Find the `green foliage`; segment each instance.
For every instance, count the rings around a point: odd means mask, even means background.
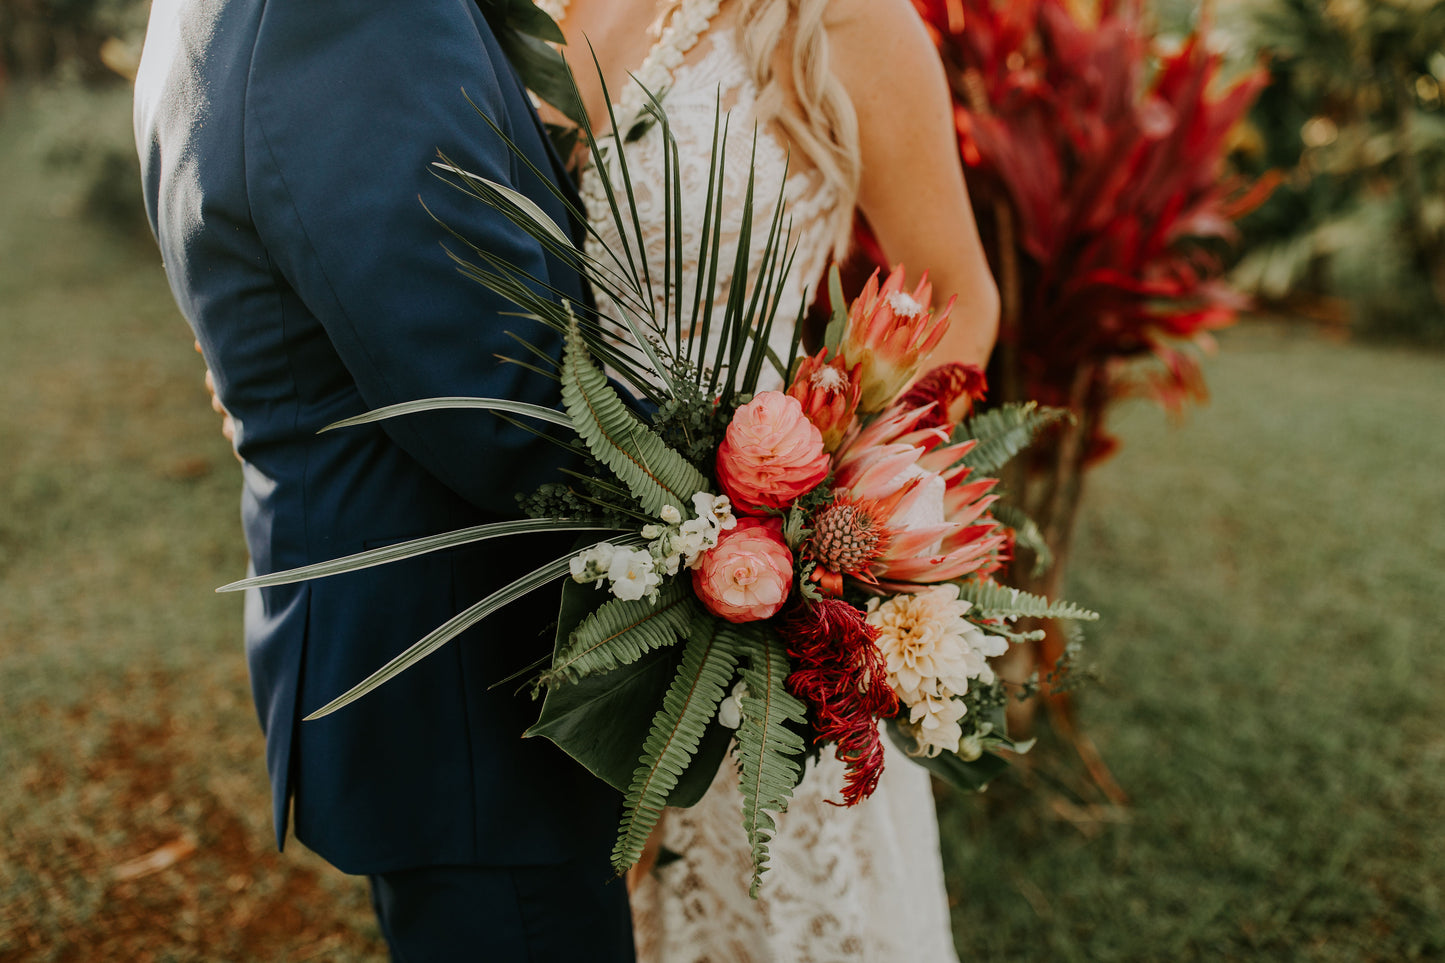
[[[1070,416],[1066,410],[1041,406],[1034,402],[1006,404],[971,416],[958,426],[951,439],[954,443],[976,438],[978,444],[958,461],[980,474],[987,475],[994,474],[1031,443],[1041,430]]]
[[[58,80],[64,83],[104,84],[118,81],[117,72],[129,69],[128,61],[138,55],[150,5],[149,0],[6,0],[0,3],[0,87],[6,75],[22,81]],[[112,48],[119,43],[124,51],[106,49],[108,40]]]
[[[525,735],[546,738],[619,792],[626,794],[638,766],[642,748],[681,663],[682,647],[673,646],[651,651],[633,663],[604,674],[593,675],[547,689],[539,719]],[[730,732],[721,726],[708,727],[691,762],[667,796],[668,806],[685,807],[696,804],[709,788],[729,748]],[[564,585],[564,600],[592,595],[592,587],[569,582]],[[570,633],[561,633],[557,642],[560,648]]]
[[[693,465],[707,469],[725,434],[728,423],[735,409],[715,404],[689,376],[676,378],[679,394],[663,400],[653,418],[653,428],[665,443],[676,450]],[[690,369],[681,369],[686,376]]]
[[[545,483],[533,492],[516,496],[520,509],[527,517],[592,519],[608,526],[623,529],[634,529],[649,520],[628,492],[608,483],[601,465],[588,455],[583,448],[584,464],[582,469],[572,474],[572,481]]]
[[[764,626],[750,630],[741,628],[728,632],[738,638],[737,654],[748,661],[740,673],[747,690],[741,699],[741,722],[737,732],[737,755],[743,804],[743,822],[752,851],[753,873],[749,895],[757,897],[762,872],[767,868],[768,844],[776,829],[773,813],[784,811],[801,774],[801,757],[806,746],[795,728],[806,723],[806,706],[783,687],[790,668],[786,654],[774,632]]]
[[[94,89],[72,82],[58,82],[51,88],[18,88],[10,93],[11,103],[32,99],[45,103],[45,109],[36,116],[22,144],[29,157],[55,174],[49,197],[51,205],[68,213],[80,214],[116,233],[118,240],[131,240],[146,251],[153,249],[140,189],[140,173],[129,106],[131,99],[129,90],[119,86]],[[0,82],[0,97],[6,96]]]
[[[897,719],[890,719],[887,725],[887,730],[895,750],[910,754],[913,762],[922,766],[946,784],[966,792],[981,792],[996,778],[1008,770],[1008,762],[994,753],[983,753],[975,760],[966,760],[953,752],[942,752],[935,756],[916,755],[916,740],[904,730]]]
[[[539,685],[550,686],[572,682],[589,675],[610,671],[616,667],[634,662],[648,651],[673,645],[699,613],[687,578],[677,578],[666,583],[657,601],[612,599],[598,608],[572,633],[565,647],[555,655],[551,667],[538,680]]]
[[[393,544],[332,560],[237,581],[218,588],[216,592],[229,592],[287,584],[359,570],[447,549],[500,537],[562,531],[595,531],[608,530],[607,526],[555,518],[514,520],[482,525]]]
[[[1049,618],[1053,619],[1093,621],[1099,619],[1099,614],[1065,601],[1055,601],[1007,586],[970,580],[958,582],[961,600],[970,602],[974,607],[968,615],[975,619]]]
[[[709,481],[679,454],[671,449],[632,414],[598,368],[592,364],[575,324],[569,332],[564,352],[562,392],[567,412],[592,454],[621,480],[651,516],[657,517],[665,505],[672,505],[686,517],[691,514],[691,498],[696,492],[709,490]]]
[[[1259,0],[1226,27],[1268,57],[1274,81],[1258,101],[1252,118],[1264,141],[1257,153],[1240,162],[1288,174],[1267,203],[1242,221],[1249,250],[1232,272],[1235,285],[1268,299],[1323,295],[1348,301],[1357,329],[1373,335],[1398,336],[1445,345],[1445,52],[1445,4],[1416,2],[1332,3],[1325,0]]]
[[[1053,562],[1053,555],[1042,532],[1032,518],[1020,508],[1012,504],[996,503],[990,509],[991,514],[1000,522],[1013,531],[1016,545],[1034,554],[1035,559],[1031,575],[1038,577],[1048,570]]]
[[[624,813],[612,855],[612,864],[620,873],[636,863],[680,776],[693,765],[697,750],[714,718],[737,666],[736,645],[728,638],[727,629],[711,615],[699,615],[689,628],[682,661],[645,741],[641,761],[635,769],[624,800]]]

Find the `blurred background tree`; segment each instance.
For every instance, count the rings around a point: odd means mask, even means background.
[[[0,0],[0,74],[16,80],[50,79],[58,76],[92,83],[113,80],[115,63],[108,62],[118,54],[116,43],[138,49],[150,4],[147,0]]]
[[[140,175],[128,109],[121,109],[138,62],[150,0],[0,0],[0,110],[4,110],[7,94],[34,93],[47,100],[44,123],[27,146],[45,164],[73,175],[65,204],[124,233],[143,237],[147,232],[138,188]]]
[[[1445,83],[1445,5],[1435,0],[1235,0],[1220,15],[1232,47],[1261,54],[1273,77],[1251,114],[1257,140],[1242,162],[1283,172],[1285,181],[1269,202],[1241,222],[1247,253],[1233,269],[1233,282],[1263,302],[1347,323],[1360,334],[1445,345]]]

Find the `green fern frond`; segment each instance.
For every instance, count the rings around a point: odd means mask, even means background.
[[[702,613],[690,624],[680,667],[654,720],[624,801],[624,813],[612,855],[612,865],[620,874],[638,861],[648,837],[666,805],[667,798],[692,759],[723,698],[738,662],[733,647],[721,634],[719,620]]]
[[[583,677],[608,671],[620,665],[630,664],[647,652],[673,644],[685,631],[698,612],[687,580],[679,578],[668,583],[655,603],[646,599],[634,600],[615,599],[605,603],[587,617],[571,636],[565,648],[557,654],[550,669],[539,678],[538,686],[551,686],[575,681]]]
[[[672,505],[686,516],[691,515],[691,498],[695,493],[709,489],[708,479],[660,439],[631,413],[589,357],[575,324],[568,331],[563,360],[562,383],[563,400],[571,421],[593,455],[619,477],[650,515],[657,517],[665,505]]]
[[[1038,629],[1022,632],[1012,630],[1005,624],[990,624],[987,630],[990,634],[999,636],[1005,639],[1011,644],[1018,644],[1042,641],[1046,636],[1045,630]]]
[[[803,703],[785,690],[784,683],[790,669],[786,654],[775,633],[761,627],[755,631],[723,630],[740,655],[746,654],[749,663],[740,673],[747,690],[741,699],[741,722],[736,734],[744,824],[752,850],[753,874],[749,893],[755,898],[769,858],[768,845],[776,830],[774,814],[784,810],[801,776],[800,758],[805,748],[802,737],[785,723],[803,724],[807,713]]]
[[[983,619],[1046,618],[1071,620],[1094,621],[1100,617],[1097,613],[1068,602],[1050,600],[1044,597],[990,582],[963,581],[959,583],[961,600],[970,602],[974,607],[969,616]]]
[[[1027,549],[1033,553],[1035,557],[1032,574],[1037,577],[1049,569],[1053,563],[1053,555],[1042,532],[1032,518],[1020,508],[1012,504],[995,503],[989,511],[1000,522],[1012,530],[1017,546]]]
[[[1022,450],[1026,448],[1043,428],[1071,416],[1065,409],[1042,407],[1035,402],[1009,404],[983,412],[968,419],[956,429],[952,441],[957,442],[977,438],[978,444],[959,461],[979,473],[992,474],[998,471]]]

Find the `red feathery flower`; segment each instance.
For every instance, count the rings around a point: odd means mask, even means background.
[[[930,369],[895,403],[895,407],[910,409],[922,408],[932,402],[935,406],[925,418],[916,426],[915,430],[953,426],[950,411],[960,398],[967,397],[970,401],[963,414],[970,410],[973,402],[984,400],[987,390],[985,373],[980,367],[959,362],[950,362]]]
[[[818,602],[798,604],[787,611],[778,626],[795,669],[785,682],[789,691],[809,705],[818,742],[836,742],[836,757],[845,763],[847,771],[842,804],[851,807],[874,792],[883,768],[883,745],[876,723],[897,713],[898,701],[887,681],[886,662],[874,642],[878,633],[855,606],[838,599],[824,599]]]

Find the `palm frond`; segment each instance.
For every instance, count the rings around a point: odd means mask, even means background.
[[[404,402],[372,410],[362,414],[326,425],[320,432],[376,422],[400,416],[428,411],[447,409],[476,409],[510,413],[540,420],[571,429],[573,424],[564,413],[546,407],[504,399],[468,397],[439,397]]]

